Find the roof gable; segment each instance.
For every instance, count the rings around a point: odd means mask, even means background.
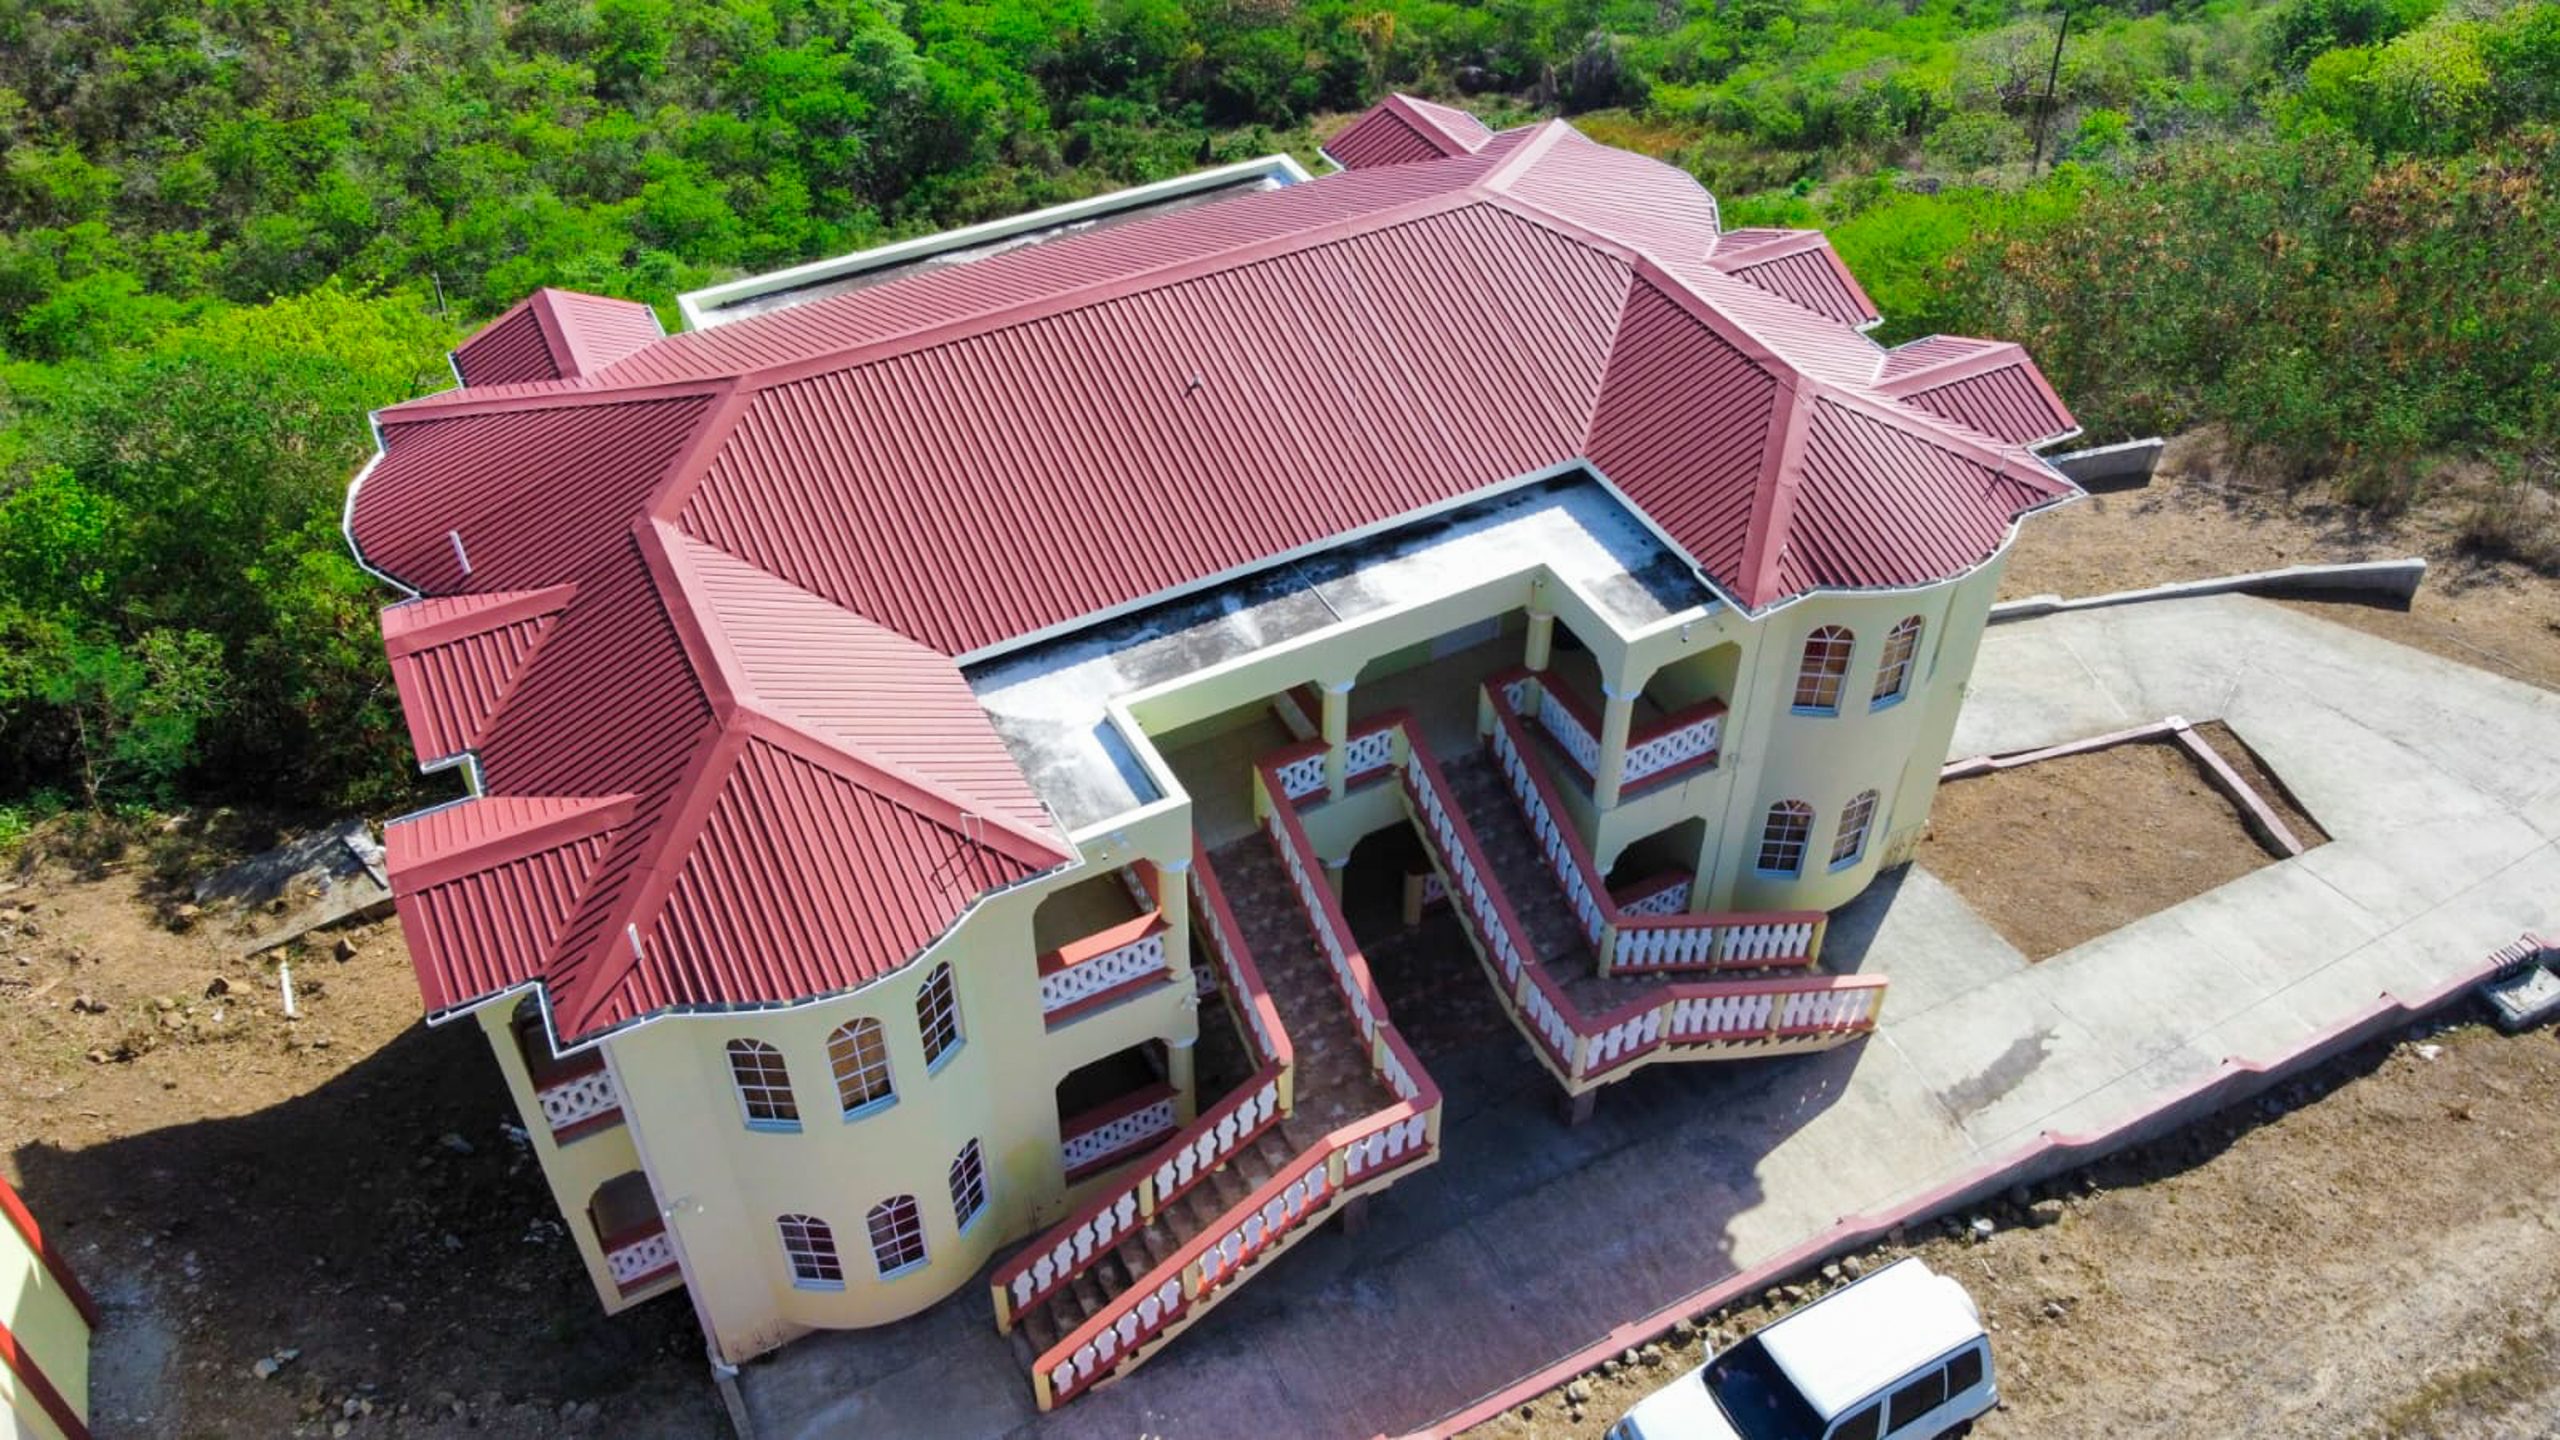
[[[382,612],[386,649],[417,759],[423,766],[445,761],[477,747],[520,674],[576,592],[573,584],[535,590],[417,599]]]

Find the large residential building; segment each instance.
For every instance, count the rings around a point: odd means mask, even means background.
[[[388,863],[431,1020],[472,1016],[485,1031],[605,1307],[684,1289],[722,1366],[816,1329],[889,1324],[976,1283],[1047,1406],[1127,1371],[1320,1220],[1437,1158],[1440,1095],[1371,975],[1363,943],[1439,925],[1445,966],[1478,974],[1573,1112],[1635,1069],[1852,1044],[1874,1026],[1887,979],[1822,968],[1824,922],[1922,831],[2005,551],[2020,516],[2077,494],[2036,452],[2075,423],[2015,345],[1944,337],[1881,349],[1868,298],[1818,233],[1720,229],[1715,200],[1684,173],[1547,123],[1494,133],[1460,112],[1396,96],[1336,138],[1322,179],[1280,157],[690,295],[673,336],[638,304],[543,291],[455,352],[459,388],[385,410],[347,521],[363,563],[412,594],[383,621],[419,761],[461,767],[469,796],[393,824]]]

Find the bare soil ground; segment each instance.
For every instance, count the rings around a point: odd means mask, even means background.
[[[680,1297],[606,1320],[570,1247],[476,1025],[425,1030],[405,948],[390,921],[321,935],[288,951],[301,1017],[284,1017],[273,956],[248,960],[230,919],[205,917],[179,932],[151,850],[170,850],[187,874],[215,854],[164,837],[103,864],[25,859],[0,879],[0,1166],[68,1254],[107,1312],[97,1343],[93,1406],[99,1436],[478,1435],[702,1436],[720,1433],[698,1332]],[[283,1355],[271,1379],[253,1368]]]
[[[2277,859],[2249,832],[2236,808],[2188,753],[2170,741],[2139,741],[1944,783],[1932,806],[1930,826],[1916,856],[2030,960],[2042,960],[2259,868]]]
[[[2003,578],[2003,599],[2038,594],[2084,595],[2299,564],[2422,556],[2432,568],[2412,607],[2405,612],[2351,602],[2289,601],[2284,603],[2407,645],[2551,689],[2560,689],[2560,580],[2520,564],[2479,554],[2464,539],[2466,520],[2481,502],[2481,482],[2454,471],[2437,478],[2396,515],[2347,504],[2321,486],[2288,487],[2257,474],[2209,432],[2174,438],[2148,487],[2095,495],[2026,521]]]
[[[1990,1322],[2003,1405],[1977,1428],[1978,1437],[2394,1436],[2497,1437],[2548,1434],[2560,1405],[2560,1170],[2548,1162],[2560,1139],[2560,1111],[2547,1098],[2560,1075],[2560,1047],[2548,1031],[2512,1038],[2470,1024],[2368,1047],[2173,1136],[1797,1278],[1728,1311],[1698,1316],[1607,1366],[1469,1433],[1485,1440],[1549,1440],[1600,1435],[1634,1402],[1733,1339],[1889,1260],[1911,1253],[1966,1284]],[[1959,1238],[1977,1214],[1995,1227],[1988,1241]]]

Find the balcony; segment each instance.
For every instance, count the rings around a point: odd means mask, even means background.
[[[1132,1091],[1061,1121],[1062,1163],[1069,1183],[1142,1155],[1179,1128],[1179,1094],[1170,1083],[1160,1081]]]
[[[543,1118],[555,1143],[564,1144],[622,1123],[621,1096],[600,1052],[591,1050],[563,1059],[552,1052],[537,1002],[529,995],[519,1004],[510,1026]]]
[[[1045,897],[1033,918],[1034,942],[1040,949],[1037,965],[1044,1022],[1050,1030],[1171,981],[1173,971],[1167,944],[1167,924],[1153,902],[1152,880],[1133,869],[1099,875]]]
[[[1722,723],[1728,707],[1722,699],[1710,699],[1669,712],[1641,695],[1635,701],[1617,781],[1621,798],[1715,767],[1719,759]],[[1592,791],[1602,763],[1602,720],[1566,666],[1560,664],[1538,678],[1541,697],[1535,718],[1538,727],[1570,764],[1586,793]]]
[[[588,1202],[588,1218],[603,1255],[609,1276],[622,1298],[636,1298],[678,1278],[679,1268],[674,1245],[644,1174],[631,1170],[601,1184]]]

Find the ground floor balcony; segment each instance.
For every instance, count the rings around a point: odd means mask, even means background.
[[[637,1300],[674,1285],[681,1277],[676,1247],[644,1174],[632,1170],[607,1181],[596,1190],[588,1205],[588,1219],[612,1284],[624,1300]]]

